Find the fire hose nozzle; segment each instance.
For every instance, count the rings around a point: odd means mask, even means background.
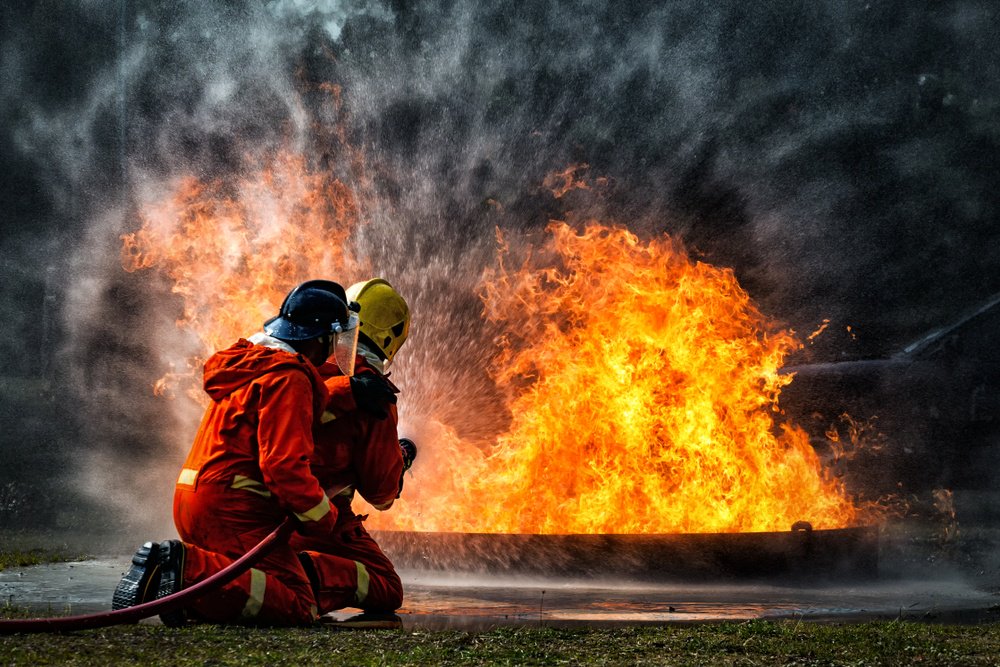
[[[410,469],[417,455],[417,448],[414,442],[407,438],[399,438],[399,445],[401,450],[403,461],[403,471],[405,472]]]
[[[417,448],[414,442],[407,438],[400,438],[399,441],[403,463],[403,469],[400,475],[399,486],[396,498],[400,497],[404,484],[405,473],[410,469],[417,455]]]

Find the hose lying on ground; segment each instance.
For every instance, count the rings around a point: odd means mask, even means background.
[[[179,610],[198,598],[221,587],[235,579],[265,557],[276,547],[288,541],[294,529],[294,519],[288,518],[251,550],[227,567],[206,579],[176,593],[145,603],[122,609],[85,615],[32,619],[0,620],[0,634],[71,631],[97,628],[136,622],[142,619]]]

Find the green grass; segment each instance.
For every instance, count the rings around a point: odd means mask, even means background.
[[[831,624],[755,621],[736,623],[606,629],[505,628],[479,632],[449,631],[334,631],[327,628],[278,629],[208,626],[175,629],[151,625],[127,626],[58,635],[0,636],[0,665],[89,664],[192,665],[394,665],[521,664],[736,665],[995,665],[1000,663],[1000,623],[977,625],[937,625],[903,622],[876,622],[856,624]]]
[[[28,550],[0,550],[0,572],[12,567],[19,567],[37,565],[45,563],[65,562],[79,560],[81,556],[70,556],[65,553],[43,549],[32,549]]]

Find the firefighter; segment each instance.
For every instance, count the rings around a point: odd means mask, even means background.
[[[265,322],[262,331],[212,356],[205,364],[204,387],[211,400],[175,486],[174,522],[182,541],[146,542],[134,555],[131,566],[114,593],[113,608],[123,608],[168,595],[217,573],[256,545],[290,515],[296,517],[298,532],[323,539],[338,525],[336,509],[309,467],[314,448],[313,429],[329,398],[318,370],[332,355],[341,375],[351,377],[356,355],[358,317],[349,307],[343,287],[331,281],[315,280],[299,285],[286,296],[278,315]],[[256,566],[216,592],[195,601],[181,613],[162,618],[166,624],[179,624],[187,618],[217,622],[243,621],[283,625],[307,624],[317,619],[316,602],[309,579],[294,549],[282,544]]]
[[[360,327],[356,373],[349,378],[333,363],[321,367],[331,398],[315,432],[316,449],[312,469],[337,508],[337,525],[330,534],[295,535],[292,541],[312,582],[320,615],[343,607],[358,607],[374,620],[396,611],[402,604],[402,585],[393,565],[362,525],[366,518],[351,511],[355,492],[378,510],[388,510],[402,490],[402,476],[416,457],[416,448],[410,440],[397,437],[396,389],[386,377],[388,367],[409,333],[410,315],[407,303],[387,281],[377,278],[350,286],[346,296],[360,305]]]

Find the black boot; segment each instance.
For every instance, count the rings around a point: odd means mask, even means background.
[[[161,584],[160,567],[160,559],[161,551],[160,546],[150,542],[146,542],[133,554],[131,567],[122,578],[113,595],[112,609],[121,609],[138,605],[156,598]]]
[[[186,552],[184,544],[178,540],[167,540],[160,543],[159,548],[162,566],[157,598],[162,598],[180,591],[183,587],[183,574]],[[185,608],[159,615],[161,620],[165,625],[174,627],[183,625],[188,622],[188,615]]]

